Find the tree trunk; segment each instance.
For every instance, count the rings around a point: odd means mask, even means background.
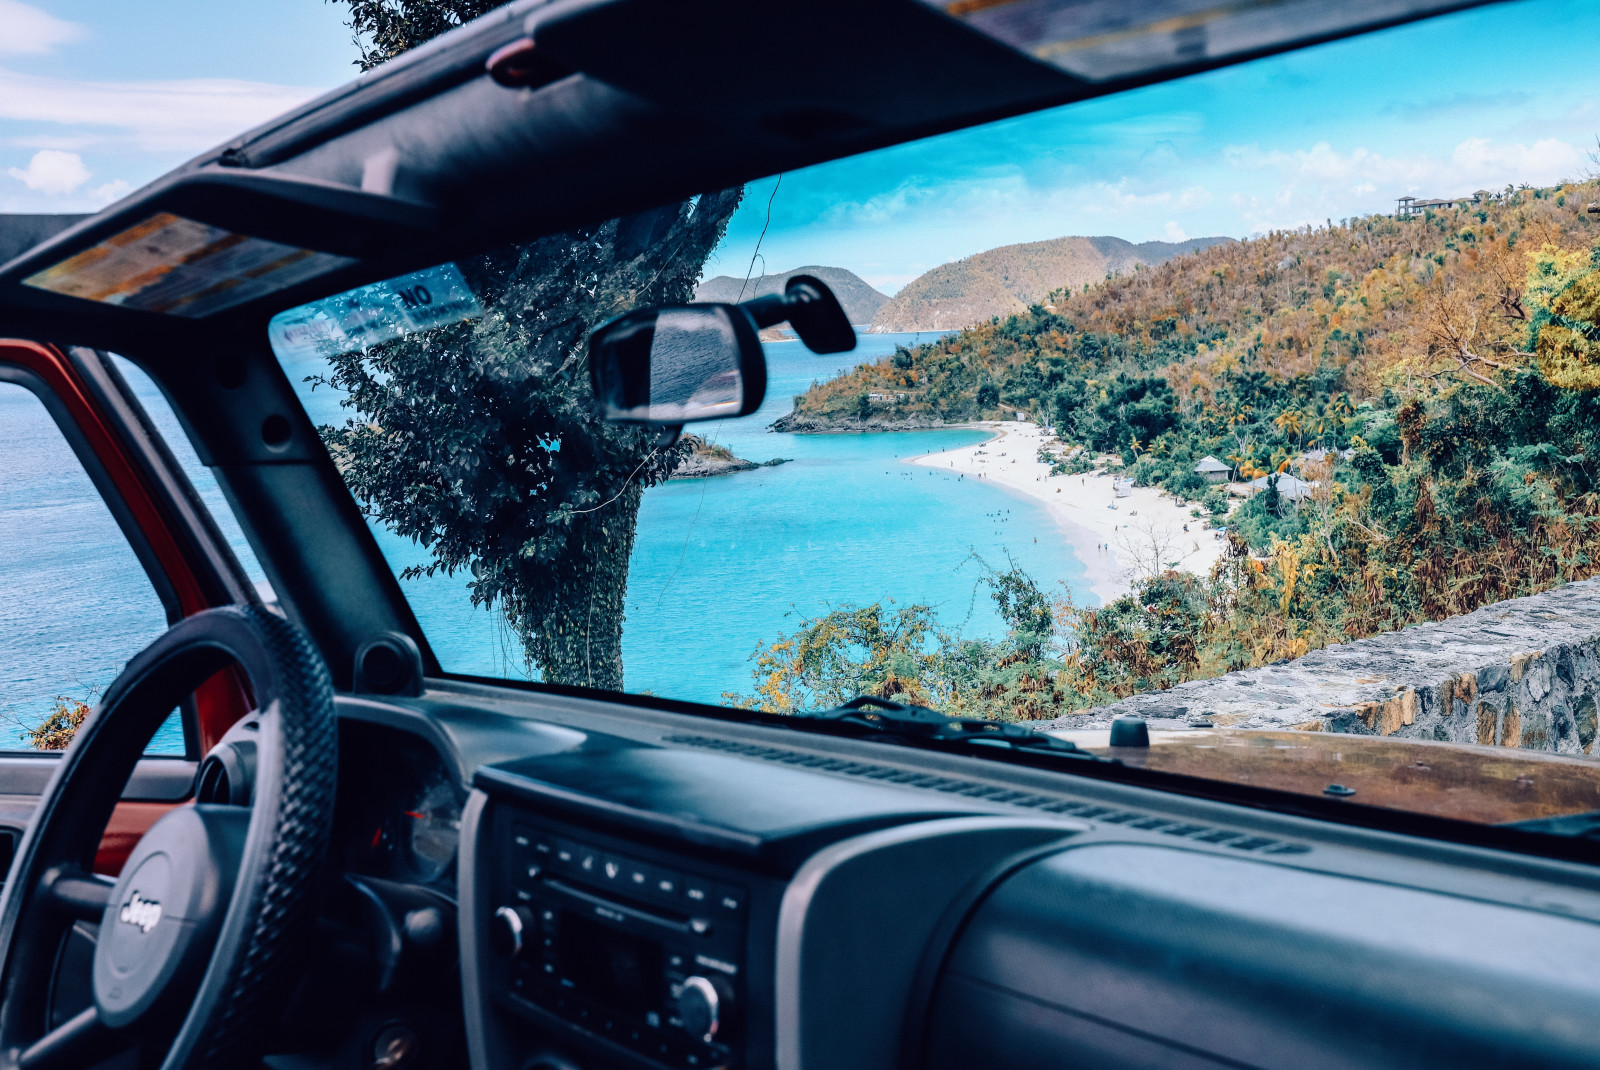
[[[633,483],[613,503],[574,522],[562,558],[550,563],[551,575],[560,577],[559,587],[532,605],[505,608],[507,619],[520,638],[529,661],[539,666],[545,683],[620,691],[623,687],[623,664],[621,647],[628,566],[634,546],[642,489]]]

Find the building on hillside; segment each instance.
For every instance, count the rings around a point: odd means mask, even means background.
[[[1331,450],[1320,448],[1305,451],[1297,457],[1296,464],[1300,466],[1319,464],[1325,461],[1332,456],[1336,456],[1346,460],[1352,459],[1355,452],[1353,448],[1342,450]]]
[[[1194,467],[1194,472],[1209,483],[1214,484],[1220,484],[1228,482],[1231,470],[1226,463],[1213,456],[1207,455]]]
[[[1443,210],[1463,208],[1499,199],[1500,195],[1487,190],[1477,190],[1472,195],[1452,198],[1401,197],[1397,199],[1396,218],[1403,218],[1420,215],[1429,210]]]
[[[1319,484],[1315,481],[1305,481],[1286,473],[1273,476],[1261,476],[1251,481],[1249,485],[1253,493],[1259,493],[1267,488],[1269,479],[1275,478],[1278,493],[1284,499],[1291,502],[1298,502],[1309,498],[1314,488]]]

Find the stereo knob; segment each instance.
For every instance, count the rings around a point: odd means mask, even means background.
[[[709,1043],[731,1020],[733,1009],[733,990],[724,978],[695,975],[688,978],[683,982],[677,1004],[677,1012],[687,1032]]]
[[[537,924],[532,914],[527,908],[519,906],[501,906],[494,913],[489,930],[490,947],[496,954],[512,959],[519,957],[530,940]]]

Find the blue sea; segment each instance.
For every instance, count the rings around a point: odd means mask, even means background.
[[[41,402],[24,387],[0,383],[0,750],[26,748],[24,732],[46,719],[57,698],[94,704],[128,659],[166,630],[166,616],[153,588],[105,504]],[[159,390],[137,367],[119,358],[117,363],[209,507],[253,579],[264,584],[262,572],[209,471],[201,466]],[[181,722],[173,715],[160,727],[147,752],[180,755],[184,748]]]
[[[981,442],[987,432],[972,430],[802,435],[767,430],[809,386],[938,334],[861,334],[852,353],[820,356],[797,341],[766,343],[769,381],[765,404],[750,417],[693,426],[689,429],[753,462],[789,458],[780,466],[701,479],[675,480],[645,491],[628,583],[623,646],[625,689],[685,700],[720,702],[724,693],[749,694],[754,652],[832,608],[882,601],[933,604],[944,626],[970,636],[999,637],[1005,631],[985,590],[978,587],[984,564],[1002,568],[1013,560],[1051,590],[1064,583],[1079,604],[1097,604],[1084,581],[1085,568],[1043,507],[989,485],[902,463],[901,459]],[[537,679],[498,614],[469,606],[462,579],[438,576],[406,582],[405,589],[443,666],[450,672]],[[380,529],[376,534],[393,567],[427,563],[426,550]],[[344,418],[336,397],[320,387],[300,396],[320,423]],[[304,361],[288,367],[296,382],[317,369]]]
[[[907,457],[973,444],[985,432],[966,430],[865,434],[792,435],[767,430],[809,385],[934,335],[862,335],[854,353],[818,357],[796,341],[768,343],[769,389],[761,410],[749,417],[690,428],[753,462],[789,458],[783,465],[710,478],[673,481],[645,492],[630,569],[623,650],[627,690],[715,703],[726,693],[749,694],[754,652],[830,609],[879,601],[932,604],[944,627],[971,636],[998,637],[1004,630],[980,581],[984,563],[1001,568],[1014,561],[1047,586],[1065,585],[1080,604],[1093,603],[1081,563],[1043,507],[987,484],[901,463]],[[158,601],[102,503],[37,401],[19,387],[0,389],[0,711],[0,749],[46,714],[55,695],[94,699],[123,663],[165,627]],[[470,606],[463,577],[436,576],[403,585],[446,671],[537,679],[497,612]],[[208,472],[200,467],[156,387],[130,364],[119,364],[179,456],[251,575],[265,589],[262,573]],[[299,362],[286,368],[315,420],[343,420],[338,397],[299,382],[317,368]],[[425,549],[380,527],[374,531],[395,570],[428,560]],[[182,749],[175,721],[154,742],[153,749]]]

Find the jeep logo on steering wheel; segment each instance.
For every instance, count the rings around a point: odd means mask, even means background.
[[[158,923],[161,917],[161,907],[158,901],[143,899],[136,889],[120,910],[119,918],[121,922],[137,926],[146,934]]]

